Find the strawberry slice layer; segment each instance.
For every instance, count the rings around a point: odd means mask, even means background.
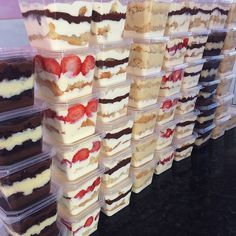
[[[59,78],[61,74],[61,68],[59,64],[55,59],[51,58],[44,58],[43,61],[44,67],[45,65],[45,70],[49,73],[51,73],[57,75]]]
[[[97,99],[95,100],[89,101],[87,106],[86,107],[86,115],[89,117],[93,116],[92,115],[92,113],[97,112],[98,106],[98,101]]]
[[[95,59],[92,55],[88,55],[85,59],[83,63],[82,62],[81,71],[84,76],[88,74],[90,70],[94,69],[95,65]]]
[[[93,220],[93,216],[90,216],[86,221],[84,225],[85,228],[91,226],[93,222],[94,218]]]
[[[63,74],[69,72],[73,75],[71,76],[76,76],[80,73],[81,67],[81,63],[82,65],[80,58],[77,56],[73,54],[72,54],[70,55],[69,55],[65,57],[61,60],[61,69]]]
[[[69,123],[73,123],[81,119],[85,113],[85,107],[81,104],[74,106],[69,108],[68,111],[67,118],[66,116],[66,121],[71,122]]]
[[[91,153],[99,151],[101,146],[101,142],[99,141],[95,141],[94,143],[93,141],[93,146],[91,150],[90,151]]]
[[[84,148],[82,149],[75,154],[72,161],[74,163],[81,161],[83,161],[87,159],[88,159],[89,155],[89,150],[86,148]]]

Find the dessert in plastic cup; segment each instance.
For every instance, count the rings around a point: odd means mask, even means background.
[[[53,99],[60,102],[66,102],[72,99],[85,96],[91,94],[92,92],[94,74],[95,62],[95,57],[94,57],[96,50],[95,46],[88,49],[82,49],[70,51],[51,52],[49,51],[38,50],[38,54],[35,58],[35,63],[36,79],[39,91],[42,97]]]
[[[6,49],[3,48],[0,53],[0,113],[20,108],[29,106],[34,104],[34,74],[33,57],[33,53],[30,48],[26,48]]]
[[[57,103],[52,100],[47,100],[47,109],[44,116],[44,124],[45,132],[49,139],[54,140],[57,142],[65,144],[71,144],[79,140],[89,136],[95,133],[95,128],[97,115],[98,105],[98,98],[97,94],[92,94],[84,97],[72,100],[66,103]]]
[[[177,105],[178,105],[178,101],[180,97],[180,93],[167,97],[160,97],[158,98],[159,106],[157,117],[157,123],[158,125],[162,125],[173,120]]]
[[[100,152],[101,146],[101,134],[95,134],[69,145],[58,143],[52,142],[56,150],[56,154],[54,158],[54,166],[63,177],[70,181],[72,181],[82,177],[83,176],[94,170],[98,168],[98,157]]]
[[[168,146],[163,149],[159,150],[155,152],[155,158],[157,162],[157,164],[155,170],[155,174],[159,175],[168,170],[172,167],[173,162],[175,154],[175,147],[173,145],[169,145],[171,146]]]
[[[172,143],[175,131],[176,125],[176,121],[171,121],[163,125],[156,125],[155,132],[157,136],[156,141],[156,150],[160,150],[168,146]]]
[[[139,139],[147,136],[154,133],[157,116],[158,109],[159,105],[158,104],[154,104],[156,105],[149,106],[145,108],[141,109],[136,109],[129,107],[129,113],[133,115],[134,119],[134,124],[132,132],[132,138],[135,140],[139,140]]]
[[[134,121],[133,122],[133,117],[129,115],[126,116],[111,122],[106,123],[98,122],[97,125],[97,129],[104,134],[101,143],[101,153],[102,153],[108,156],[111,156],[129,147],[130,147],[132,134],[132,130]]]
[[[127,111],[129,96],[131,83],[130,79],[116,85],[111,86],[107,87],[96,87],[96,90],[99,94],[99,98],[98,117],[98,121],[103,122],[105,123],[110,122],[127,115]]]
[[[162,37],[164,34],[170,5],[172,1],[164,0],[157,0],[153,1],[147,0],[140,1],[136,0],[128,3],[126,15],[125,31],[124,34],[126,37],[137,38],[149,38]]]
[[[115,186],[111,188],[108,188],[103,185],[101,187],[101,193],[104,200],[104,204],[102,207],[102,212],[108,216],[111,216],[122,210],[124,208],[129,205],[130,201],[131,192],[132,184],[132,180],[129,178],[128,178],[123,181]]]
[[[101,86],[104,87],[112,85],[117,84],[126,80],[126,71],[128,64],[129,56],[129,52],[131,41],[129,40],[123,40],[123,41],[111,44],[103,44],[99,45],[99,51],[96,55],[95,72],[95,82],[97,86]]]
[[[226,22],[226,27],[229,28],[234,28],[236,25],[236,1],[233,1],[230,5],[230,7],[228,15]]]
[[[228,130],[232,129],[236,127],[236,110],[234,105],[233,105],[229,107],[229,114],[231,117],[227,122],[226,126],[226,130]]]
[[[236,34],[236,28],[232,29],[229,29],[226,31],[227,33],[224,43],[223,49],[221,50],[226,51],[235,51],[236,45],[236,40],[235,42]]]
[[[3,166],[14,164],[17,162],[27,159],[34,155],[41,153],[42,149],[42,122],[43,104],[37,101],[33,106],[23,108],[8,112],[1,113],[0,118],[0,165]]]
[[[228,53],[224,55],[224,59],[221,62],[219,66],[218,72],[217,75],[218,77],[223,78],[226,76],[227,76],[231,75],[234,71],[234,67],[236,59],[236,51],[234,52]]]
[[[234,96],[233,94],[229,93],[224,93],[226,94],[220,97],[217,96],[215,99],[215,100],[218,105],[218,107],[216,109],[215,115],[215,119],[219,119],[225,116],[229,113],[230,105],[232,104],[232,100]]]
[[[71,0],[67,1],[59,0],[54,1],[54,0],[45,1],[39,0],[19,0],[22,14],[25,24],[31,46],[35,48],[41,48],[54,51],[69,49],[74,49],[80,47],[87,47],[89,42],[90,34],[90,30],[92,11],[92,1],[86,1]]]
[[[196,130],[197,135],[198,135],[196,140],[194,144],[197,149],[204,147],[208,142],[210,139],[212,135],[212,132],[215,127],[215,124],[211,124],[209,125],[205,128],[198,130]]]
[[[133,179],[133,183],[132,192],[137,193],[141,192],[143,190],[151,184],[152,182],[154,171],[156,164],[156,160],[153,160],[139,167],[131,167],[130,173],[131,171],[131,176]]]
[[[98,43],[105,43],[117,41],[122,40],[122,36],[123,34],[126,16],[127,2],[127,0],[104,0],[100,1],[96,0],[93,3],[92,19],[91,26],[92,41]]]
[[[132,154],[132,150],[131,147],[130,147],[125,150],[118,153],[112,156],[106,156],[101,154],[99,158],[100,166],[101,166],[105,169],[104,174],[102,178],[102,183],[108,188],[110,188],[116,185],[121,182],[129,176],[130,167]]]
[[[217,87],[216,92],[216,96],[219,96],[220,97],[225,95],[230,91],[231,85],[233,81],[236,77],[234,74],[230,74],[232,75],[225,76],[225,77],[220,79],[220,82]]]
[[[161,83],[163,73],[162,72],[160,73],[154,74],[150,76],[141,76],[129,75],[129,79],[131,79],[132,80],[130,93],[129,98],[129,106],[132,107],[139,109],[156,104],[157,102],[157,98],[159,94]]]
[[[98,201],[101,181],[101,178],[103,174],[104,169],[97,169],[78,179],[73,181],[69,181],[63,176],[55,169],[53,169],[53,179],[57,184],[61,186],[63,194],[61,198],[58,203],[60,208],[72,215],[76,215],[82,212],[87,208],[93,204]]]
[[[228,115],[224,117],[219,119],[220,120],[216,119],[214,122],[216,126],[215,127],[212,132],[212,134],[211,138],[213,139],[217,139],[222,136],[223,136],[226,130],[226,126],[228,121],[230,120],[231,116],[232,115]]]
[[[139,140],[132,140],[133,153],[132,155],[131,162],[131,166],[136,167],[138,167],[150,161],[154,158],[154,154],[156,146],[156,141],[157,135],[155,134],[153,134]]]

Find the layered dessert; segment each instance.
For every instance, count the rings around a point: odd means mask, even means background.
[[[170,4],[166,1],[159,0],[155,1],[146,0],[144,1],[133,1],[128,3],[127,12],[126,12],[125,35],[126,37],[137,38],[163,37],[164,33]]]
[[[129,106],[139,109],[156,104],[160,89],[162,77],[162,73],[157,73],[159,74],[148,76],[135,76],[129,75],[129,77],[132,81],[130,93],[129,98]]]
[[[46,2],[38,1],[31,1],[21,0],[20,3],[21,12],[24,19],[25,25],[28,35],[31,46],[35,48],[43,48],[49,50],[56,51],[61,50],[74,49],[78,47],[83,47],[88,46],[90,35],[90,30],[92,11],[92,1],[84,1],[72,0],[69,2],[56,2],[51,0]]]
[[[154,171],[156,164],[156,160],[153,160],[139,167],[131,167],[131,175],[134,180],[132,190],[132,192],[137,193],[141,192],[143,190],[151,184],[152,182]]]
[[[236,3],[234,0],[230,5],[230,7],[228,15],[226,22],[226,26],[229,28],[234,28],[236,25]]]
[[[234,71],[234,67],[236,59],[236,52],[231,52],[233,53],[226,54],[225,53],[224,58],[221,62],[219,66],[218,72],[217,75],[218,77],[223,78],[226,76],[227,76],[231,75]]]
[[[175,154],[175,147],[171,145],[165,148],[155,152],[155,157],[157,161],[157,164],[155,170],[155,174],[159,175],[164,172],[170,169],[172,166]]]
[[[139,109],[129,108],[129,112],[133,115],[134,119],[134,124],[132,132],[132,137],[134,140],[138,140],[149,135],[154,133],[155,126],[157,117],[158,107],[157,105],[153,105],[148,107],[138,110]]]
[[[95,133],[95,128],[97,115],[98,105],[98,98],[96,94],[94,94],[81,98],[72,100],[67,103],[56,103],[52,101],[47,102],[48,109],[45,112],[44,119],[45,135],[50,139],[57,142],[66,144],[70,144],[84,138],[89,136]]]
[[[233,74],[229,75],[220,79],[220,82],[217,87],[216,92],[216,96],[220,96],[219,97],[226,95],[228,93],[229,93],[231,86],[232,83],[234,78],[236,77],[234,76],[236,75]]]
[[[119,0],[103,1],[99,1],[97,0],[93,2],[93,6],[92,17],[91,28],[92,40],[97,43],[102,43],[113,42],[117,41],[122,40],[122,36],[123,34],[126,16],[127,2],[126,0]]]
[[[129,205],[130,201],[131,191],[132,187],[132,183],[131,179],[127,178],[127,179],[113,187],[114,188],[106,188],[106,187],[102,185],[102,189],[101,190],[103,197],[105,201],[104,205],[102,207],[102,212],[108,216],[111,216],[118,212],[124,208]]]
[[[57,100],[55,101],[65,102],[69,100],[84,96],[92,93],[93,80],[94,76],[95,60],[94,54],[95,52],[93,47],[90,47],[90,49],[73,51],[74,52],[51,52],[39,50],[39,55],[36,56],[34,60],[35,62],[35,68],[37,76],[36,80],[41,96],[45,98],[52,99]]]
[[[135,42],[131,45],[129,61],[127,71],[131,74],[139,76],[145,76],[152,75],[152,74],[160,72],[162,67],[165,51],[166,45],[166,41],[165,39],[161,40],[154,40],[146,39],[144,40],[135,40]]]
[[[112,85],[117,84],[126,80],[126,70],[128,65],[129,55],[130,42],[131,41],[127,40],[122,41],[122,42],[110,45],[111,44],[107,45],[105,44],[99,45],[99,51],[96,55],[95,72],[94,78],[95,76],[95,82],[97,86],[101,86],[103,87]]]
[[[157,136],[156,141],[156,150],[160,150],[168,146],[172,143],[175,131],[176,125],[176,121],[172,121],[162,125],[158,125],[157,123],[155,131]]]
[[[98,116],[98,120],[105,123],[113,121],[126,115],[127,115],[127,111],[129,96],[131,83],[130,79],[119,84],[107,87],[98,87],[96,88],[99,93],[99,99]]]
[[[75,143],[71,145],[67,145],[59,143],[53,143],[56,150],[56,154],[54,158],[54,165],[58,170],[58,172],[62,175],[68,180],[72,181],[82,177],[83,176],[94,170],[98,168],[98,156],[100,152],[101,146],[101,138],[100,134],[96,134]]]
[[[42,110],[41,106],[37,106],[28,107],[27,109],[19,110],[16,112],[7,113],[4,115],[0,116],[0,165],[3,166],[10,165],[23,160],[31,157],[34,155],[39,154],[42,150]]]
[[[206,127],[207,128],[201,129],[196,131],[198,135],[198,136],[194,144],[196,148],[201,148],[205,146],[208,142],[210,139],[212,135],[212,132],[215,127],[215,124],[212,124]]]
[[[226,95],[219,97],[215,98],[216,101],[218,105],[216,109],[215,115],[215,119],[219,119],[225,116],[229,113],[230,105],[232,104],[232,100],[234,97],[234,95],[232,94],[227,94],[226,92]]]
[[[156,134],[153,134],[146,137],[136,141],[134,139],[132,142],[133,151],[131,161],[131,165],[134,167],[138,167],[150,161],[154,158],[154,153],[156,146]]]
[[[234,105],[233,105],[229,107],[229,113],[231,117],[227,122],[226,127],[227,131],[228,130],[232,129],[236,127],[236,110]]]
[[[130,167],[132,154],[131,148],[129,148],[112,156],[110,156],[100,155],[100,165],[105,169],[104,174],[102,178],[102,183],[108,188],[110,188],[121,182],[127,178],[128,178],[129,174]]]
[[[217,119],[214,121],[215,125],[215,127],[212,132],[211,138],[214,139],[216,139],[224,135],[224,134],[226,130],[226,126],[228,121],[229,121],[231,117],[232,116],[228,115],[222,118],[217,120]]]
[[[235,41],[236,35],[236,29],[231,29],[233,30],[228,30],[226,31],[227,33],[224,43],[224,45],[223,50],[226,51],[234,51],[236,48],[236,39]]]

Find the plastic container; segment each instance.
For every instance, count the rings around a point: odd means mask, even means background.
[[[57,184],[61,186],[63,194],[61,198],[58,203],[61,210],[66,212],[71,215],[76,215],[84,211],[93,204],[98,201],[101,182],[101,178],[103,174],[104,169],[97,169],[90,173],[74,181],[69,181],[62,176],[59,172],[54,169],[53,172],[53,179]]]
[[[215,124],[211,124],[206,127],[205,128],[196,130],[196,131],[198,135],[197,140],[196,138],[195,144],[194,144],[197,149],[204,147],[208,142],[210,139],[212,135],[212,132],[215,127]]]
[[[100,152],[101,146],[101,134],[95,134],[70,145],[67,145],[59,143],[53,143],[56,150],[56,154],[54,158],[54,163],[55,168],[59,171],[61,175],[68,180],[71,181],[78,179],[94,170],[98,168],[98,157]]]
[[[170,38],[164,37],[166,38],[142,39],[135,39],[134,43],[131,45],[129,61],[127,72],[130,74],[140,76],[146,76],[161,72],[164,56],[165,52],[166,44],[169,39]]]
[[[158,125],[157,123],[155,131],[157,136],[156,141],[156,150],[160,150],[172,144],[173,139],[177,121],[175,120],[162,125]]]
[[[0,118],[0,165],[3,166],[13,164],[31,157],[32,156],[41,153],[42,149],[42,117],[43,103],[38,102],[33,106],[28,107],[15,110],[14,111],[1,113]]]
[[[216,91],[216,95],[219,96],[223,96],[229,92],[230,90],[233,79],[235,79],[236,77],[234,74],[232,74],[227,76],[226,76],[220,79],[220,83],[218,85]]]
[[[132,142],[133,152],[131,160],[131,166],[134,167],[138,167],[152,160],[153,160],[156,146],[156,141],[157,135],[155,134],[153,134],[139,140],[133,140]]]
[[[228,130],[232,129],[236,127],[236,109],[235,105],[231,105],[229,108],[229,113],[231,117],[229,121],[228,119],[226,126],[226,130]]]
[[[38,54],[34,60],[35,62],[36,80],[39,92],[42,97],[48,99],[55,100],[55,102],[67,102],[74,99],[88,95],[92,93],[94,75],[95,61],[95,55],[97,50],[95,47],[91,47],[87,49],[82,49],[53,52],[49,51],[42,50],[38,50]]]
[[[134,119],[134,124],[132,132],[132,138],[135,140],[139,140],[142,138],[154,133],[155,126],[156,122],[158,109],[159,105],[157,104],[155,105],[149,106],[145,108],[141,109],[136,109],[129,107],[129,113],[133,115]]]
[[[98,106],[98,94],[94,93],[96,94],[89,95],[82,98],[75,99],[65,103],[54,102],[53,100],[48,100],[47,103],[48,108],[45,112],[44,119],[44,125],[45,131],[47,138],[63,144],[71,144],[79,140],[89,136],[95,133],[95,128],[97,116]]]
[[[227,121],[230,120],[231,116],[229,115],[226,116],[218,120],[216,118],[215,122],[214,120],[216,127],[213,129],[211,138],[213,139],[217,139],[225,134]]]
[[[96,55],[95,72],[95,83],[97,86],[101,86],[105,87],[120,83],[126,80],[126,71],[128,64],[129,56],[129,52],[131,41],[129,40],[123,40],[123,41],[111,44],[104,44],[98,45],[99,47],[99,51]]]
[[[133,149],[129,148],[127,149],[110,157],[102,155],[101,155],[99,159],[100,165],[105,169],[104,174],[102,178],[102,183],[108,188],[110,188],[121,182],[125,179],[128,178],[129,174],[130,167],[132,154],[132,150]]]
[[[226,76],[231,75],[234,71],[234,67],[236,59],[236,50],[235,52],[227,53],[224,55],[224,59],[221,61],[217,75],[218,77],[222,78]],[[236,37],[235,38],[236,40]]]
[[[89,42],[92,11],[92,1],[84,1],[68,0],[70,1],[52,0],[45,1],[41,0],[20,0],[20,6],[25,25],[28,35],[31,46],[35,48],[42,48],[53,51],[63,50],[70,49],[75,49],[79,47],[87,47]]]
[[[132,81],[130,93],[129,98],[129,106],[139,109],[152,105],[156,104],[158,95],[159,95],[162,77],[163,73],[162,72],[154,75],[148,76],[135,76],[129,75],[129,77]]]
[[[236,1],[232,1],[232,4],[231,2],[230,7],[228,15],[226,22],[226,24],[225,24],[227,28],[234,28],[236,25]]]
[[[130,178],[127,178],[127,179],[118,184],[112,188],[107,188],[103,185],[102,184],[101,193],[104,199],[104,204],[102,207],[102,212],[108,216],[111,216],[118,212],[124,208],[129,205],[130,201],[131,191],[132,186],[132,182]]]
[[[1,49],[0,52],[0,113],[8,111],[33,105],[34,103],[34,76],[33,55],[33,51],[29,48],[12,48],[10,49]]]
[[[131,83],[130,79],[119,84],[107,87],[96,87],[97,92],[99,93],[99,99],[98,116],[98,120],[105,123],[113,121],[119,118],[127,115],[127,111],[129,96]]]
[[[140,193],[143,190],[150,185],[151,185],[153,177],[154,171],[156,164],[156,160],[153,160],[139,167],[131,167],[130,173],[131,171],[131,176],[133,179],[133,183],[132,192],[136,193]]]
[[[234,99],[234,95],[232,94],[226,93],[226,95],[221,97],[216,97],[215,100],[217,102],[218,106],[215,113],[215,118],[218,119],[219,119],[227,115],[231,104],[232,102],[233,97]]]
[[[173,162],[175,154],[175,147],[172,145],[165,148],[155,152],[155,159],[157,160],[157,164],[155,170],[155,174],[158,175],[159,175],[168,170],[172,167]]]
[[[226,33],[227,31],[227,33],[224,43],[223,51],[226,52],[230,52],[235,51],[236,46],[236,42],[235,37],[236,39],[236,28],[232,29],[227,29]]]

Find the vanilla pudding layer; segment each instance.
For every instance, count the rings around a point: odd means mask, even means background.
[[[197,31],[206,30],[208,28],[210,17],[210,11],[208,15],[207,12],[204,12],[203,13],[201,4],[196,4],[195,7],[197,8],[194,10],[198,12],[193,16],[191,18],[189,29],[193,32]]]
[[[153,175],[153,169],[149,170],[144,170],[146,171],[137,175],[142,175],[140,176],[136,176],[135,179],[132,189],[133,192],[138,193],[140,192],[152,183]]]
[[[173,82],[169,82],[169,81],[164,84],[162,84],[159,92],[159,96],[165,96],[163,97],[170,96],[179,92],[180,92],[181,86],[182,81],[181,83],[181,81]]]
[[[212,114],[212,115],[207,116],[203,117],[205,116],[201,117],[199,117],[198,116],[197,121],[202,124],[206,122],[214,119],[215,115],[216,114]]]
[[[172,142],[173,138],[174,135],[171,135],[171,136],[167,138],[166,137],[162,137],[160,136],[162,135],[158,136],[156,146],[156,150],[160,150],[165,147],[169,146]]]

